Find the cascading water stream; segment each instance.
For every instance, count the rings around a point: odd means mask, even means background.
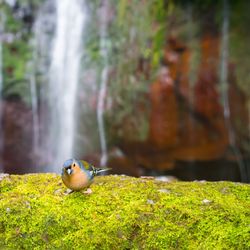
[[[105,132],[104,121],[104,106],[105,98],[107,90],[108,76],[108,71],[109,67],[108,62],[108,50],[106,40],[107,42],[108,15],[107,17],[108,9],[108,0],[104,0],[100,15],[100,52],[102,59],[103,63],[103,67],[101,73],[101,78],[99,92],[98,96],[97,111],[97,118],[99,134],[100,139],[101,153],[100,165],[105,166],[107,162],[108,158],[107,149],[107,145]]]
[[[74,156],[74,145],[75,127],[77,120],[75,111],[76,101],[77,87],[79,79],[79,73],[81,60],[81,56],[83,51],[83,32],[86,21],[86,11],[84,1],[78,0],[56,0],[56,30],[53,40],[53,44],[50,57],[51,63],[49,73],[49,99],[50,109],[48,150],[52,160],[51,165],[53,171],[58,172],[64,160]]]
[[[221,59],[220,78],[220,82],[222,86],[222,93],[221,91],[223,105],[224,117],[225,117],[227,121],[230,117],[229,97],[228,96],[228,47],[229,39],[228,35],[229,25],[229,13],[227,0],[224,0],[223,17],[222,32],[221,53]]]
[[[190,27],[189,31],[188,35],[189,34],[188,38],[190,42],[190,48],[193,49],[192,54],[190,61],[189,77],[188,82],[188,95],[190,104],[192,108],[194,108],[195,102],[195,93],[194,88],[195,90],[195,84],[197,80],[197,65],[195,65],[195,59],[197,59],[196,56],[195,51],[192,47],[194,43],[194,39],[195,35],[192,28],[193,22],[193,7],[192,3],[189,3],[187,7],[187,21]],[[191,126],[194,128],[194,121],[192,117],[191,116],[189,117]]]
[[[39,140],[40,136],[39,125],[38,103],[37,87],[35,74],[33,64],[35,64],[36,60],[35,61],[35,57],[33,54],[33,59],[30,63],[30,70],[28,78],[29,78],[30,86],[31,101],[32,111],[33,139],[33,151],[36,155],[38,153],[39,149]]]
[[[222,31],[221,54],[220,80],[221,88],[222,89],[221,93],[223,106],[225,123],[228,131],[229,141],[230,144],[236,157],[239,167],[242,181],[245,182],[247,181],[247,175],[245,166],[242,157],[241,153],[237,146],[235,137],[235,133],[231,123],[230,117],[231,115],[229,103],[228,88],[229,88],[228,83],[228,68],[229,48],[228,50],[229,44],[229,5],[228,0],[224,0],[223,3],[223,16]]]

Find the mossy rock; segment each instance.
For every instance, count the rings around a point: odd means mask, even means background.
[[[95,182],[91,187],[92,193],[86,194],[79,192],[68,194],[58,175],[54,174],[30,174],[26,175],[13,175],[0,178],[0,249],[238,249],[250,249],[250,185],[238,183],[224,182],[176,182],[168,183],[150,179],[136,178],[124,176],[108,176],[96,177]]]

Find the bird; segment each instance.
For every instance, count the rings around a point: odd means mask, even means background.
[[[64,185],[73,191],[80,191],[89,187],[92,183],[95,176],[100,173],[106,171],[110,170],[110,168],[97,168],[85,161],[83,160],[69,159],[64,162],[61,175]]]

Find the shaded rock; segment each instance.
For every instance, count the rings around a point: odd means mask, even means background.
[[[13,173],[22,173],[27,172],[32,170],[33,161],[32,138],[33,135],[32,130],[32,114],[31,110],[18,96],[12,95],[7,98],[3,103],[3,126],[4,142],[2,156],[2,160],[4,172]]]

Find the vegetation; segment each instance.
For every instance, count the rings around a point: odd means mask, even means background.
[[[20,176],[16,175],[1,177],[0,186],[0,249],[126,249],[250,249],[250,186],[245,184],[226,182],[179,182],[167,183],[152,179],[134,178],[126,176],[111,176],[97,177],[95,182],[91,187],[93,193],[87,194],[79,192],[68,194],[58,175],[52,174],[31,174]]]

